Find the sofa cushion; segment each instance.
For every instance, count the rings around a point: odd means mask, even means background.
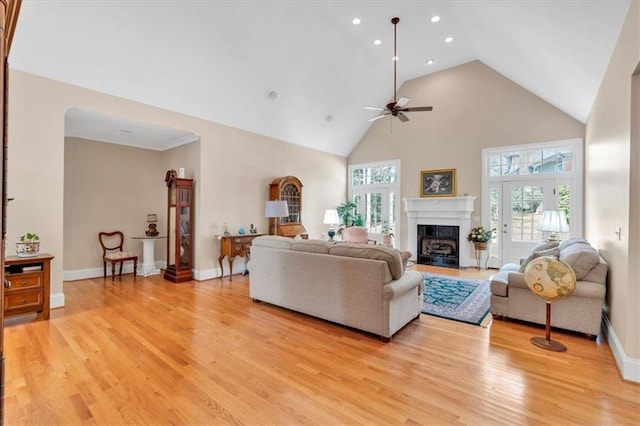
[[[561,250],[559,258],[573,268],[576,275],[576,279],[580,280],[586,276],[592,268],[596,266],[599,262],[599,255],[596,249],[587,243],[577,242]]]
[[[279,236],[271,235],[263,235],[265,236],[260,236],[253,239],[251,244],[257,246],[282,249],[290,249],[293,242],[291,238]]]
[[[302,240],[298,241],[294,241],[291,245],[291,251],[298,251],[314,253],[323,254],[328,254],[330,248],[334,246],[334,244],[327,241],[315,240]]]
[[[559,247],[561,251],[570,246],[577,243],[589,244],[590,243],[586,240],[582,238],[578,237],[574,237],[563,241],[559,244]]]
[[[401,254],[398,249],[372,245],[367,245],[347,243],[338,244],[330,248],[329,254],[341,256],[386,261],[390,272],[393,279],[398,279],[402,277],[403,273],[403,264]]]
[[[558,258],[561,250],[557,246],[550,248],[542,250],[538,250],[533,252],[524,260],[520,266],[519,271],[523,273],[525,270],[527,265],[533,260],[539,257],[546,256],[550,256]]]
[[[532,252],[540,251],[545,250],[552,249],[560,246],[558,241],[554,241],[546,242],[548,241],[543,241],[533,248]]]

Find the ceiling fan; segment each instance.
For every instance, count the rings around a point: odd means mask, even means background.
[[[396,50],[397,38],[396,31],[398,23],[400,19],[397,17],[393,17],[390,22],[394,25],[394,54],[393,58],[394,66],[394,89],[393,87],[394,98],[393,102],[388,103],[385,108],[369,106],[365,106],[364,109],[371,110],[380,111],[380,115],[374,117],[368,120],[370,121],[374,121],[389,115],[397,117],[403,122],[409,121],[409,118],[404,114],[405,112],[424,111],[433,111],[433,106],[406,108],[405,106],[411,99],[403,96],[396,100],[396,95],[397,91],[396,86],[396,68],[398,59]]]

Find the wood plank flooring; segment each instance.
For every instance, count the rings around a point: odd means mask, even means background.
[[[128,275],[117,281],[94,279],[64,283],[66,307],[52,311],[50,321],[35,321],[30,317],[7,319],[5,330],[6,381],[5,388],[5,421],[6,425],[99,424],[270,424],[274,425],[393,424],[552,424],[601,425],[640,424],[640,385],[622,381],[606,342],[591,341],[570,333],[553,332],[553,337],[568,346],[567,353],[554,353],[534,347],[528,340],[534,335],[544,335],[544,328],[511,321],[494,321],[486,328],[423,315],[396,334],[388,345],[368,334],[269,305],[249,301],[247,277],[235,275],[231,283],[228,278],[173,284],[158,277],[136,278]],[[418,266],[419,270],[487,278],[492,272]]]

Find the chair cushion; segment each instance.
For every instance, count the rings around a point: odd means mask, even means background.
[[[126,252],[122,251],[120,252],[115,252],[107,253],[104,257],[104,259],[109,260],[118,260],[137,257],[138,256],[134,253]]]
[[[367,244],[369,240],[368,236],[368,232],[366,228],[358,227],[349,227],[342,230],[342,238],[345,242],[350,243],[356,243]]]

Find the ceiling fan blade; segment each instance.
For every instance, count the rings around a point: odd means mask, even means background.
[[[384,117],[389,114],[382,114],[380,115],[379,115],[369,119],[368,121],[372,122]]]
[[[365,106],[363,107],[366,111],[367,110],[384,111],[384,108],[371,106]]]
[[[400,98],[395,105],[397,107],[402,107],[407,104],[410,100],[410,98],[404,97],[400,97]]]
[[[401,112],[400,111],[397,115],[401,122],[405,122],[409,121],[409,118]]]
[[[407,112],[418,111],[432,111],[434,107],[430,106],[425,106],[427,107],[416,107],[406,108],[402,110],[405,111],[409,111]]]

